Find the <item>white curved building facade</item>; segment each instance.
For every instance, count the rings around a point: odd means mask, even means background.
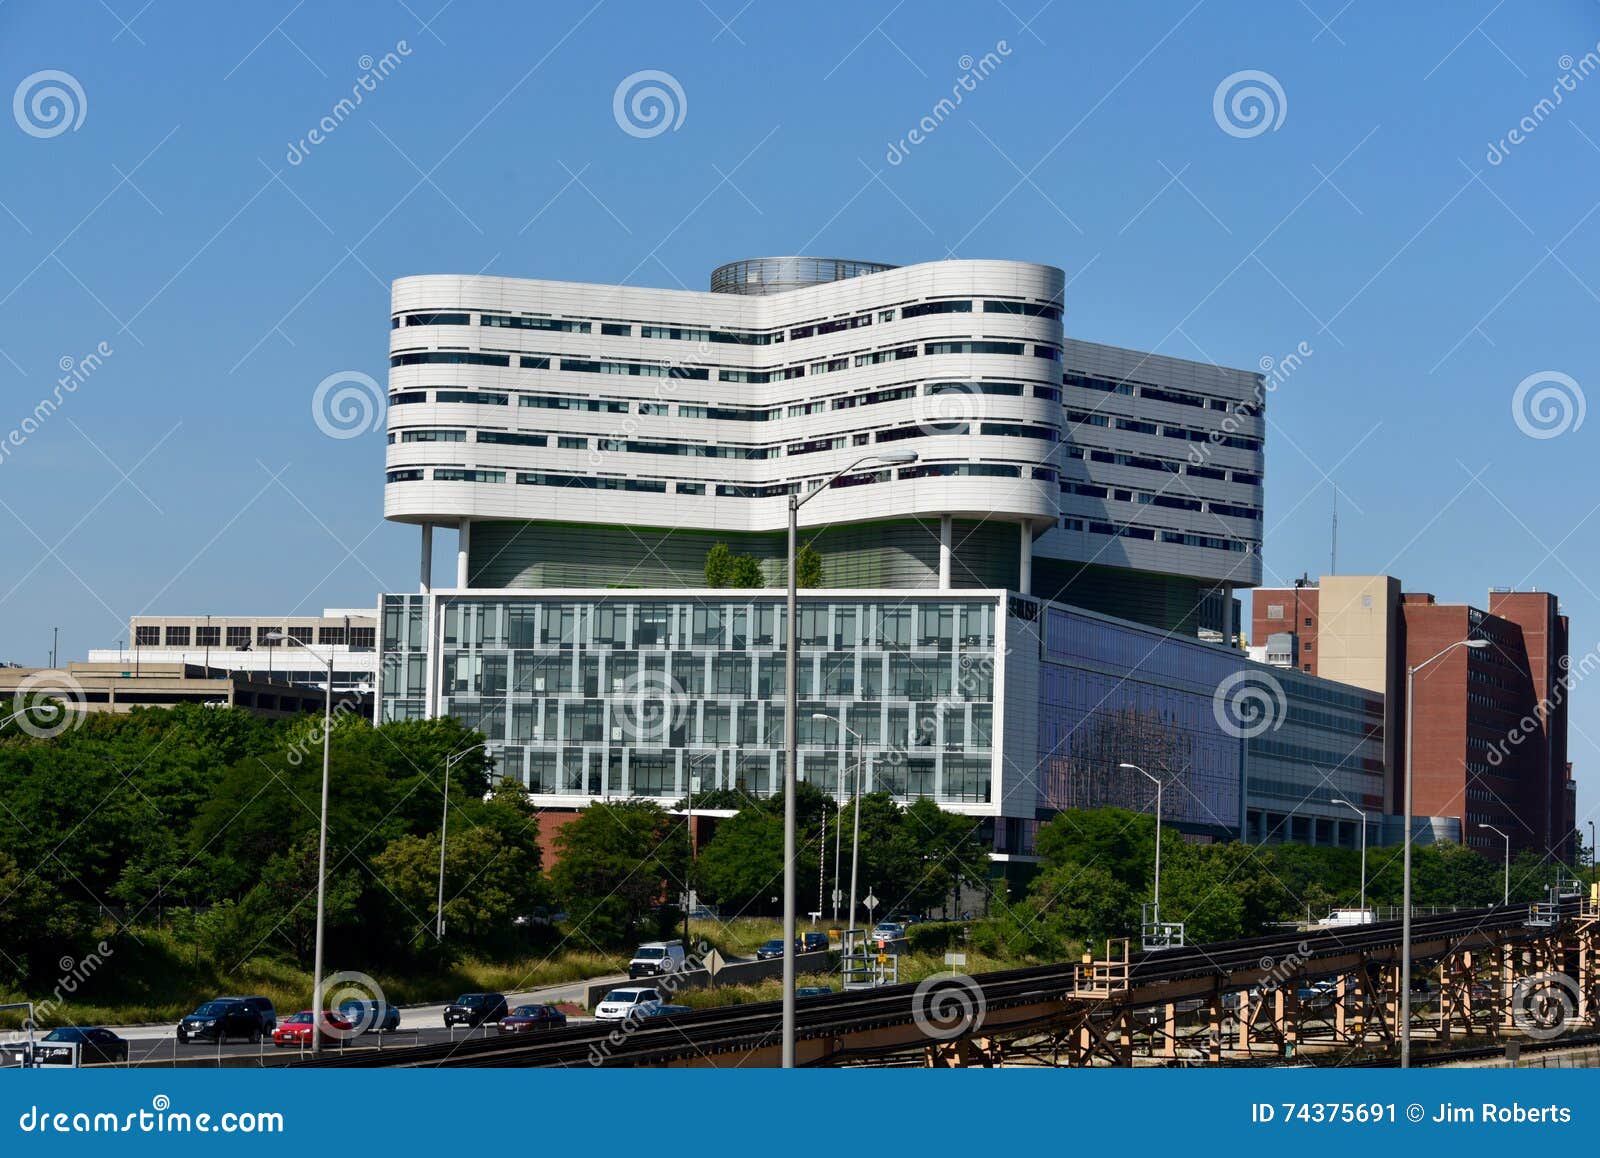
[[[1048,266],[998,261],[950,261],[875,272],[778,292],[692,292],[483,277],[422,276],[394,283],[385,514],[396,521],[465,530],[458,586],[697,585],[710,539],[729,540],[775,567],[788,499],[874,453],[911,451],[916,463],[849,473],[802,508],[802,528],[830,528],[818,548],[842,561],[829,586],[948,586],[971,529],[984,528],[969,554],[986,568],[955,580],[1025,588],[1025,547],[1056,525],[1063,448],[1061,271]],[[723,267],[748,277],[771,271],[772,262]],[[993,567],[997,532],[1008,540],[1007,567]],[[848,532],[875,523],[876,546]],[[631,581],[614,569],[631,557]]]

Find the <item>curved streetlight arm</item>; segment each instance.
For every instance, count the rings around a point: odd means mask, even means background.
[[[899,465],[907,465],[917,461],[918,455],[913,452],[900,453],[890,452],[864,456],[836,472],[823,481],[818,487],[806,493],[793,495],[791,499],[793,507],[797,509],[812,498],[826,490],[839,478],[864,465],[875,463],[888,466]]]

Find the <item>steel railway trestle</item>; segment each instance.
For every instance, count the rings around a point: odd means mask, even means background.
[[[1390,921],[1143,952],[1113,941],[1102,958],[909,984],[803,998],[797,1003],[797,1064],[819,1066],[895,1062],[938,1066],[1003,1065],[1263,1064],[1331,1048],[1366,1061],[1391,1050],[1398,1036],[1400,922]],[[1421,1063],[1426,1051],[1529,1036],[1535,1040],[1578,1028],[1600,1030],[1600,902],[1574,896],[1541,907],[1535,920],[1526,906],[1502,906],[1417,918],[1412,922],[1414,978],[1429,984],[1413,995],[1413,1034]],[[629,1024],[583,1024],[521,1037],[350,1053],[298,1065],[342,1067],[776,1066],[779,1056],[780,1004],[762,1001]]]

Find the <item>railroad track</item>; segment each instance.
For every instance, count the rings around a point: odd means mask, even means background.
[[[773,1001],[723,1007],[641,1022],[624,1030],[621,1025],[587,1024],[540,1032],[536,1038],[495,1038],[367,1052],[292,1064],[322,1068],[651,1066],[688,1058],[749,1054],[777,1045],[781,1029],[781,1003]],[[1277,934],[1153,952],[1132,952],[1128,965],[1129,989],[1157,994],[1137,1001],[1140,1008],[1164,1003],[1158,991],[1164,984],[1270,971],[1292,960],[1291,973],[1302,980],[1339,972],[1334,963],[1355,953],[1370,953],[1401,945],[1401,922],[1393,922]],[[913,1023],[915,983],[902,984],[799,999],[796,1004],[796,1035],[802,1041]],[[987,1011],[1074,1000],[1075,962],[986,973],[973,978]],[[1528,917],[1524,906],[1497,906],[1412,919],[1412,943],[1434,942],[1522,926]],[[1576,898],[1562,914],[1577,912]]]

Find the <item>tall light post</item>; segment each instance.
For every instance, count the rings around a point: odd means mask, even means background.
[[[325,659],[309,644],[283,631],[274,631],[265,636],[269,642],[287,642],[302,648],[327,669],[327,680],[325,686],[325,711],[322,741],[322,772],[319,823],[318,864],[315,923],[314,960],[314,976],[312,1002],[313,1029],[311,1035],[313,1056],[321,1054],[323,999],[327,840],[329,800],[333,666],[331,654]]]
[[[1350,801],[1340,798],[1334,798],[1331,803],[1348,807],[1355,811],[1360,818],[1361,825],[1360,860],[1360,907],[1364,915],[1363,921],[1367,910],[1366,899],[1367,839],[1367,816],[1366,812]]]
[[[860,764],[863,745],[860,735],[832,716],[825,713],[813,713],[813,721],[831,721],[856,741],[856,758],[852,766],[852,785],[851,790],[854,815],[851,870],[850,907],[847,913],[847,929],[853,929],[857,895],[860,807]],[[837,921],[840,869],[840,844],[842,829],[838,814],[843,803],[836,803],[836,840],[834,902],[834,920]],[[841,769],[840,782],[842,796],[843,773]]]
[[[1486,829],[1495,833],[1503,838],[1505,847],[1504,864],[1503,905],[1509,904],[1509,880],[1511,859],[1510,854],[1510,838],[1509,834],[1497,827],[1489,824],[1480,823],[1476,826],[1481,829]]]
[[[439,867],[437,890],[436,923],[436,940],[442,941],[444,929],[443,907],[444,901],[447,827],[448,823],[448,797],[450,770],[453,764],[476,749],[479,745],[475,743],[460,751],[447,755],[445,762]]]
[[[1402,964],[1400,1013],[1401,1019],[1401,1068],[1409,1068],[1411,1049],[1412,892],[1412,857],[1414,814],[1413,804],[1414,712],[1414,687],[1416,674],[1459,647],[1481,649],[1489,644],[1481,638],[1456,641],[1421,663],[1408,668],[1406,683],[1406,746],[1404,794],[1402,935]]]
[[[790,494],[788,504],[785,688],[784,854],[783,883],[784,911],[784,933],[781,1067],[795,1067],[796,1022],[795,1007],[795,978],[797,814],[796,804],[797,754],[797,548],[799,507],[826,490],[841,476],[868,464],[890,466],[914,463],[919,455],[908,451],[866,455],[833,474],[811,492]]]
[[[44,703],[31,705],[20,709],[0,719],[0,727],[31,712],[41,712],[47,715],[51,715],[65,711],[61,705]]]
[[[1134,770],[1155,783],[1157,787],[1154,881],[1154,914],[1156,923],[1160,923],[1160,878],[1161,856],[1162,804],[1162,794],[1163,782],[1139,766],[1131,763],[1120,763],[1119,767],[1125,770]]]

